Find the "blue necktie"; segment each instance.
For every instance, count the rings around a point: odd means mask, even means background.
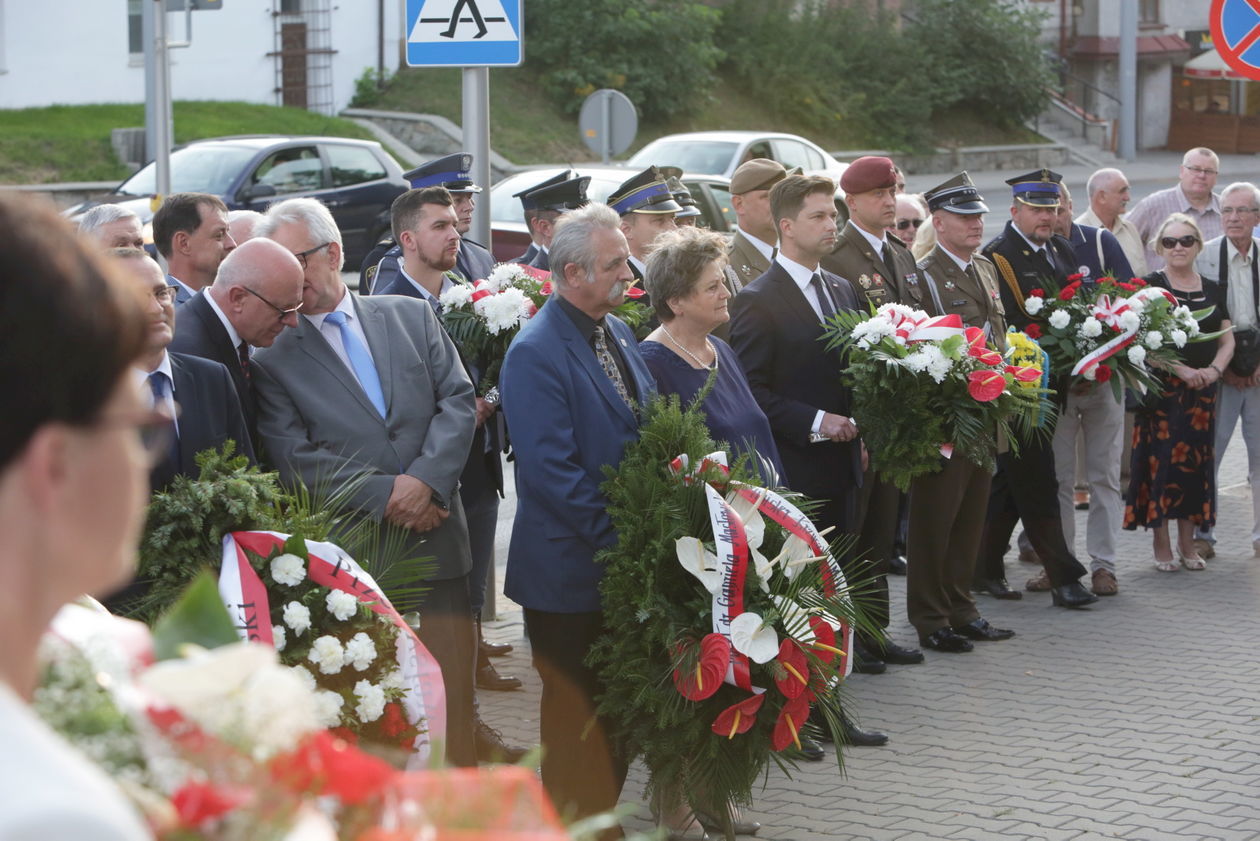
[[[368,349],[355,333],[348,325],[346,312],[335,311],[326,315],[326,321],[338,327],[346,355],[350,362],[353,372],[368,398],[383,419],[386,417],[386,406],[378,374]]]
[[[167,375],[161,371],[154,371],[148,377],[148,383],[153,395],[155,409],[163,409],[167,408],[166,397],[170,389],[170,385]],[[168,452],[168,457],[176,472],[182,471],[178,431],[179,427],[175,426]]]

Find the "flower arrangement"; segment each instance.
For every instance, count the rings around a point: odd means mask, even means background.
[[[1024,301],[1024,309],[1034,320],[1025,330],[1048,352],[1052,374],[1070,377],[1077,383],[1109,382],[1119,400],[1124,386],[1141,390],[1155,387],[1151,367],[1168,367],[1180,360],[1180,351],[1187,343],[1215,339],[1220,333],[1205,334],[1200,331],[1198,320],[1210,314],[1211,308],[1195,312],[1177,302],[1169,291],[1149,286],[1137,277],[1126,283],[1104,275],[1096,284],[1084,285],[1082,274],[1073,274],[1062,288],[1033,288]]]
[[[684,411],[676,396],[655,398],[646,408],[641,433],[604,486],[619,541],[596,557],[607,568],[601,585],[606,623],[613,630],[593,647],[589,662],[598,668],[606,688],[598,706],[632,756],[640,754],[649,770],[648,796],[673,801],[681,797],[695,809],[724,816],[728,802],[746,803],[772,755],[780,763],[794,761],[788,749],[797,746],[813,704],[832,731],[837,731],[840,708],[835,688],[850,669],[849,652],[854,625],[877,635],[853,597],[829,545],[800,510],[797,497],[757,486],[759,473],[743,459],[728,467],[721,452],[702,456],[714,447],[696,404]]]
[[[1031,432],[1052,411],[1044,384],[1044,371],[1029,358],[1011,359],[996,351],[980,328],[964,328],[957,314],[935,317],[903,305],[889,303],[869,313],[837,312],[825,332],[829,348],[844,348],[848,362],[843,374],[853,391],[853,411],[874,468],[904,491],[915,476],[940,470],[942,457],[963,457],[982,467],[993,469],[999,434],[1008,436],[1013,427]]]

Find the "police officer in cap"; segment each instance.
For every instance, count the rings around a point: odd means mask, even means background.
[[[674,216],[676,226],[698,226],[702,213],[690,191],[682,182],[683,170],[677,167],[668,166],[658,168],[663,175],[674,199],[682,208]]]
[[[586,192],[591,178],[587,176],[571,177],[574,173],[567,171],[515,196],[521,200],[526,221],[532,236],[531,248],[535,251],[531,257],[528,252],[516,261],[544,271],[550,271],[549,250],[556,222],[562,214],[589,204]]]
[[[1077,609],[1098,600],[1078,580],[1087,573],[1065,541],[1058,497],[1058,484],[1051,441],[1044,436],[1032,435],[1018,441],[1018,452],[999,453],[975,576],[990,581],[1005,579],[1004,558],[1016,521],[1022,521],[1031,544],[1041,560],[1054,605]],[[1022,331],[1032,321],[1023,304],[1033,288],[1052,290],[1062,287],[1076,264],[1070,242],[1053,232],[1060,196],[1061,175],[1046,168],[1006,180],[1012,188],[1011,218],[1002,232],[982,249],[997,267],[1001,300],[1007,322]],[[1052,383],[1061,396],[1067,383]]]
[[[609,206],[621,216],[621,229],[626,238],[631,253],[628,261],[636,280],[641,282],[644,274],[646,258],[656,237],[662,232],[676,227],[674,217],[682,208],[674,199],[671,191],[660,171],[653,165],[622,183],[608,199]]]
[[[532,205],[525,200],[526,195],[533,190],[556,184],[568,179],[572,174],[570,170],[565,170],[539,183],[535,184],[513,195],[513,197],[521,201],[524,219],[531,238],[530,244],[523,254],[508,262],[520,264],[527,264],[539,253],[538,236],[535,231],[531,216]]]
[[[993,641],[1012,638],[1015,632],[995,628],[982,617],[969,593],[990,491],[991,472],[962,457],[944,459],[941,470],[911,481],[906,612],[923,646],[945,652],[970,652],[974,641]],[[978,253],[983,240],[983,214],[988,210],[966,171],[929,190],[925,195],[937,241],[935,248],[916,265],[925,295],[924,309],[934,315],[957,314],[966,326],[982,328],[999,351],[1004,349],[1005,325],[995,269],[990,261]],[[988,591],[997,598],[1019,598],[1021,594],[1010,589],[1003,578],[988,583]]]

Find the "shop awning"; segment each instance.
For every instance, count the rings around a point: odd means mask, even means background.
[[[1250,81],[1247,77],[1238,73],[1227,64],[1217,51],[1213,48],[1206,51],[1186,62],[1183,68],[1184,76],[1201,79],[1222,79]]]

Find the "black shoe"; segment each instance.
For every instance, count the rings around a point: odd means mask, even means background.
[[[1098,601],[1098,597],[1089,591],[1078,581],[1073,581],[1058,587],[1053,587],[1051,591],[1052,601],[1055,606],[1070,608],[1080,608]]]
[[[880,656],[885,663],[897,665],[906,665],[922,663],[925,659],[923,653],[919,650],[901,646],[891,641],[886,641],[880,650]]]
[[[504,676],[499,674],[493,665],[487,662],[476,670],[476,687],[480,689],[498,691],[509,691],[519,689],[523,685],[521,680],[514,676]]]
[[[886,745],[889,739],[886,734],[878,731],[866,731],[862,730],[846,717],[842,716],[843,738],[845,744],[851,746],[874,747]]]
[[[695,813],[697,819],[707,833],[722,834],[721,821],[715,816],[699,810]],[[761,823],[754,821],[740,819],[733,822],[734,835],[753,836],[761,829]]]
[[[873,650],[855,639],[853,650],[854,662],[853,671],[862,674],[883,674],[886,670],[886,664]]]
[[[482,639],[479,644],[481,653],[485,656],[492,657],[501,657],[510,654],[513,650],[512,644],[502,644],[492,643]]]
[[[798,736],[801,746],[799,750],[800,756],[805,760],[814,762],[821,761],[825,758],[825,752],[821,745],[812,738],[801,732]]]
[[[889,573],[894,575],[905,576],[907,573],[907,561],[904,555],[898,554],[894,554],[889,560]]]
[[[923,647],[942,652],[951,653],[971,652],[974,647],[972,643],[948,626],[938,629],[927,636],[920,638],[920,642]]]
[[[475,722],[474,732],[476,753],[479,761],[489,763],[497,763],[516,764],[528,753],[528,749],[509,745],[505,743],[501,733],[488,725],[478,718]]]
[[[1004,578],[996,579],[979,579],[973,582],[972,591],[980,593],[986,593],[996,599],[1009,600],[1017,600],[1022,599],[1022,593],[1012,589]]]
[[[967,624],[953,627],[953,631],[961,636],[978,641],[1000,641],[1009,639],[1015,636],[1015,631],[1007,629],[999,629],[993,626],[982,616]]]

